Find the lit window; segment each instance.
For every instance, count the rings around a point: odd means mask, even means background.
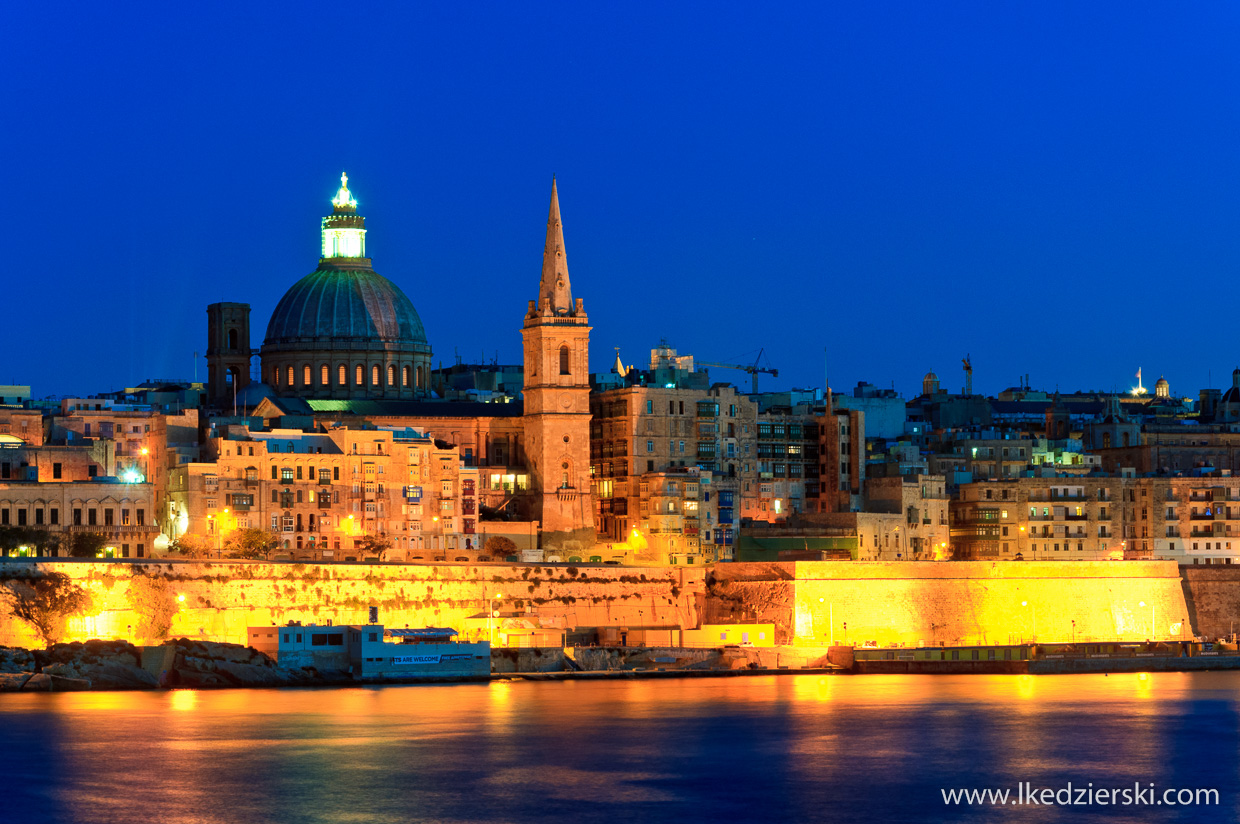
[[[330,372],[329,367],[326,363],[321,366],[321,375],[320,380],[321,384],[325,386],[330,383]]]
[[[355,384],[361,387],[364,383],[364,369],[362,365],[358,364],[355,368]]]
[[[379,386],[380,382],[380,369],[378,365],[372,365],[371,374],[371,382],[372,386]]]
[[[407,365],[402,368],[402,386],[407,388],[410,384],[410,376],[411,368]]]
[[[294,368],[291,366],[287,368],[287,385],[291,387],[294,385],[294,380],[295,376],[294,372]]]
[[[390,388],[396,385],[396,367],[393,365],[389,365],[387,371],[387,384]]]
[[[303,366],[303,385],[308,386],[312,383],[312,371],[310,365]]]

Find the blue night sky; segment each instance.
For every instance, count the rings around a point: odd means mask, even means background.
[[[825,363],[837,392],[864,380],[914,395],[929,367],[959,392],[962,355],[973,354],[976,390],[994,394],[1028,372],[1035,388],[1126,388],[1141,365],[1148,385],[1164,373],[1178,396],[1226,383],[1239,358],[1228,313],[1240,260],[1240,8],[1232,4],[858,3],[850,5],[594,4],[251,4],[217,7],[9,3],[2,9],[7,215],[0,382],[31,383],[35,397],[110,390],[151,377],[190,377],[205,345],[206,304],[223,300],[250,302],[256,349],[278,297],[317,264],[319,223],[344,169],[367,221],[374,266],[414,299],[438,361],[520,360],[520,317],[537,290],[551,176],[558,175],[570,273],[592,319],[592,369],[607,370],[618,345],[626,362],[644,364],[660,337],[706,361],[752,360],[760,347],[782,374],[763,388],[822,386]],[[741,372],[714,374],[747,385]]]

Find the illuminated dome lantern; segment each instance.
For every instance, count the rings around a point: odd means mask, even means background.
[[[1155,396],[1159,398],[1169,398],[1170,396],[1169,382],[1164,377],[1160,377],[1155,386]]]
[[[318,268],[294,284],[278,303],[270,319],[261,351],[262,378],[277,394],[311,398],[356,399],[410,399],[426,395],[432,355],[420,317],[408,297],[397,286],[373,270],[370,258],[365,256],[365,219],[357,213],[357,203],[347,186],[347,176],[342,174],[340,188],[332,201],[333,213],[323,218],[321,256]]]
[[[923,378],[923,395],[932,395],[938,393],[940,386],[940,382],[938,377],[933,371],[929,371]]]

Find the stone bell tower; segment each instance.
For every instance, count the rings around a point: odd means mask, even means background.
[[[581,298],[573,300],[566,258],[557,187],[553,182],[538,300],[530,300],[522,331],[524,350],[524,447],[531,476],[531,489],[536,496],[535,515],[541,522],[543,549],[589,550],[596,540],[589,454],[589,427],[590,423],[588,353],[590,328]]]
[[[206,355],[208,366],[207,394],[209,403],[220,408],[231,408],[235,393],[245,388],[250,380],[250,363],[252,354],[249,323],[250,305],[242,303],[225,303],[214,303],[207,307],[208,321],[208,341]]]

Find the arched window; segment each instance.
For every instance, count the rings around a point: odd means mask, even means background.
[[[326,387],[330,381],[330,372],[328,364],[322,364],[321,369],[321,384]]]
[[[294,385],[295,381],[295,377],[294,368],[290,365],[287,369],[287,384],[290,388]]]
[[[345,365],[341,364],[338,368],[338,383],[341,387],[347,384],[347,371]]]
[[[1103,433],[1102,438],[1102,448],[1110,448],[1112,441],[1111,433]]]
[[[424,388],[425,380],[425,366],[418,366],[416,370],[416,384],[418,389]]]
[[[310,365],[305,365],[303,368],[303,386],[310,386],[312,381],[312,371]]]
[[[355,384],[359,386],[364,385],[364,367],[359,363],[355,368]]]
[[[227,334],[228,338],[228,347],[230,350],[234,350],[238,349],[238,334],[236,329],[229,329]]]
[[[277,387],[279,384],[279,372],[278,367],[272,367],[270,380],[272,385]]]
[[[389,364],[387,371],[387,385],[391,387],[396,385],[396,366]]]
[[[411,370],[410,366],[406,365],[402,369],[402,386],[406,388],[410,387],[410,374]]]
[[[377,364],[372,366],[371,371],[371,385],[376,387],[380,385],[380,369]]]
[[[1130,446],[1130,435],[1127,431],[1122,434],[1122,446],[1126,447]]]
[[[566,344],[561,346],[559,351],[560,367],[560,375],[570,375],[570,359],[568,346]]]

